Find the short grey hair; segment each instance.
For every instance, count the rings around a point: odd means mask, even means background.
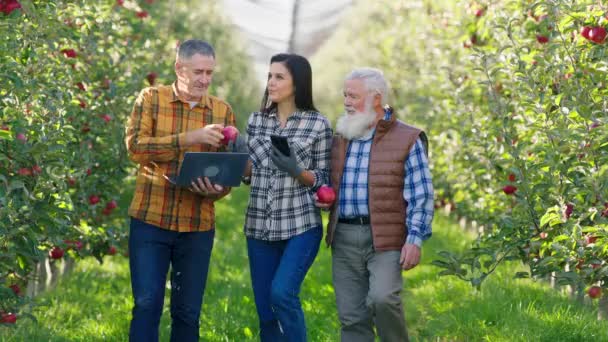
[[[196,54],[200,54],[204,56],[210,56],[215,58],[215,52],[212,46],[208,42],[200,40],[194,39],[190,39],[183,42],[177,47],[177,51],[176,58],[179,60],[189,59]]]
[[[346,76],[345,80],[350,80],[359,79],[363,81],[368,92],[376,93],[380,94],[384,103],[388,103],[388,97],[389,87],[387,82],[382,71],[378,69],[369,67],[361,67],[353,70]]]

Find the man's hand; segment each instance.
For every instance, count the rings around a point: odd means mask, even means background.
[[[402,247],[400,260],[400,264],[403,270],[409,270],[417,266],[420,260],[420,248],[416,245],[407,243]]]
[[[196,182],[192,182],[190,190],[193,192],[206,197],[210,197],[222,194],[225,189],[221,186],[216,184],[212,184],[206,176],[204,180],[199,177]]]
[[[211,124],[198,129],[188,132],[186,136],[186,145],[203,144],[208,144],[214,147],[220,147],[220,141],[224,138],[221,132],[224,126],[220,124]]]
[[[271,151],[271,158],[276,167],[281,170],[291,175],[292,177],[297,178],[304,170],[300,167],[297,164],[295,153],[290,146],[290,154],[288,157],[281,152],[273,145]]]
[[[330,210],[331,206],[332,208],[333,203],[329,203],[319,202],[319,199],[317,195],[315,194],[313,194],[313,198],[315,202],[315,206],[323,210]]]

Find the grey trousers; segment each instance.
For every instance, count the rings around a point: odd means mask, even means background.
[[[352,225],[339,223],[336,228],[332,248],[332,278],[335,291],[338,313],[341,324],[341,342],[373,342],[375,338],[374,329],[374,322],[380,340],[384,342],[399,342],[408,341],[408,337],[400,294],[403,284],[401,269],[399,262],[400,251],[375,252],[372,245],[371,228],[367,225]]]

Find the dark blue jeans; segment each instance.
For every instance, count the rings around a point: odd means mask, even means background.
[[[136,219],[132,218],[130,227],[129,250],[131,281],[134,300],[129,336],[130,341],[139,342],[158,341],[158,330],[164,301],[166,277],[171,263],[171,304],[170,308],[172,321],[171,341],[199,341],[199,319],[213,244],[215,231],[195,232],[176,232],[163,229]]]
[[[249,238],[247,240],[248,251],[253,290],[260,324],[260,338],[262,342],[275,342],[279,341],[306,342],[306,330],[304,316],[299,297],[301,285],[318,252],[323,232],[322,227],[318,227],[283,241],[267,241]]]

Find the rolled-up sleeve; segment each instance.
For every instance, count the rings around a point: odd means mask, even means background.
[[[432,230],[431,225],[434,214],[434,192],[431,175],[425,149],[420,137],[411,149],[405,164],[405,173],[403,197],[408,204],[406,224],[408,229],[408,235],[405,243],[414,244],[421,247],[423,241],[429,238],[432,234]]]
[[[163,136],[154,136],[154,123],[152,101],[153,92],[152,88],[146,88],[140,93],[133,107],[126,129],[126,145],[129,157],[133,161],[137,163],[144,164],[153,161],[165,162],[173,160],[178,157],[179,152],[182,148],[186,133]]]
[[[313,144],[311,154],[311,171],[314,175],[315,182],[312,187],[314,191],[324,184],[329,184],[330,163],[333,134],[329,121],[325,119],[321,121],[322,123],[322,127],[318,136]]]

